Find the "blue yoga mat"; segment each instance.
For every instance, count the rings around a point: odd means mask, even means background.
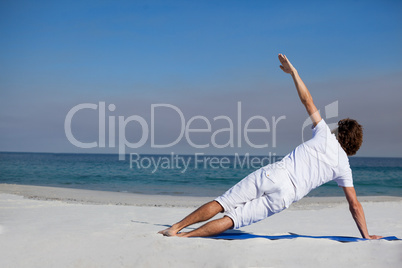
[[[300,235],[296,234],[282,235],[271,236],[267,235],[258,235],[247,233],[233,233],[227,232],[229,233],[224,233],[214,236],[208,238],[216,239],[235,240],[242,240],[256,238],[263,238],[273,240],[286,239],[303,238],[326,239],[342,242],[350,242],[365,241],[370,239],[359,238],[357,237],[335,236],[318,236]],[[382,240],[392,241],[397,240],[402,240],[394,236],[390,236],[379,239]]]

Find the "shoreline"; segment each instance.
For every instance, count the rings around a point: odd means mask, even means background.
[[[217,197],[218,196],[185,196],[163,195],[154,195],[134,193],[117,192],[58,187],[28,185],[10,184],[1,183],[0,186],[0,194],[10,194],[22,196],[29,199],[49,201],[60,201],[70,203],[109,205],[138,206],[165,207],[197,207]],[[312,206],[316,208],[320,206],[325,207],[331,206],[335,204],[346,204],[346,197],[338,196],[330,197],[305,197],[296,203],[293,203],[289,209],[295,209],[306,208]],[[388,196],[358,196],[359,202],[402,202],[402,197]]]

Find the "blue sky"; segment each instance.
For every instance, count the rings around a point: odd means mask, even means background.
[[[269,148],[257,149],[248,147],[220,148],[194,149],[183,139],[176,147],[163,149],[152,148],[148,143],[137,149],[127,149],[127,152],[152,153],[189,153],[200,152],[218,154],[247,153],[263,155],[268,152],[286,154],[301,142],[301,128],[306,117],[290,78],[278,68],[277,53],[285,53],[293,63],[309,88],[319,109],[337,100],[339,104],[339,118],[354,117],[365,127],[365,142],[358,156],[402,156],[401,76],[402,3],[397,1],[300,1],[1,1],[0,9],[0,151],[111,153],[117,153],[116,148],[78,149],[67,140],[64,130],[64,120],[69,110],[79,103],[114,103],[117,109],[106,116],[122,116],[139,115],[149,123],[151,104],[168,103],[180,108],[187,120],[196,115],[206,116],[212,123],[215,116],[226,115],[235,121],[237,102],[241,102],[245,120],[250,116],[261,115],[267,118],[286,116],[277,129],[277,146],[272,148],[272,133],[254,134],[253,141],[260,144],[267,140],[271,143]],[[74,118],[73,131],[76,138],[86,142],[97,140],[97,115],[95,111],[84,111]],[[172,111],[161,114],[155,130],[158,141],[172,141],[177,135],[177,116]],[[133,142],[138,140],[139,125],[134,123],[126,128],[126,136]],[[205,144],[211,137],[210,132],[193,136],[195,140]],[[217,123],[211,127],[215,130],[224,127]]]

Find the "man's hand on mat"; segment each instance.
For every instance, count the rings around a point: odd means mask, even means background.
[[[281,54],[278,55],[279,60],[282,65],[278,66],[286,73],[290,73],[289,74],[296,72],[296,70],[290,62],[285,55]]]
[[[368,236],[371,237],[368,239],[379,239],[384,237],[382,236],[372,235]]]

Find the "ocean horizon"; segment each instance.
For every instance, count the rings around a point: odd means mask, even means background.
[[[160,195],[193,196],[218,196],[249,174],[261,167],[280,160],[282,156],[271,155],[265,156],[239,155],[173,154],[135,154],[127,155],[124,161],[118,160],[118,154],[56,153],[0,152],[0,183],[45,186],[133,193]],[[402,158],[390,157],[350,157],[349,159],[353,174],[355,188],[358,195],[369,196],[395,196],[402,197]],[[343,196],[343,191],[332,181],[313,190],[308,196]]]

